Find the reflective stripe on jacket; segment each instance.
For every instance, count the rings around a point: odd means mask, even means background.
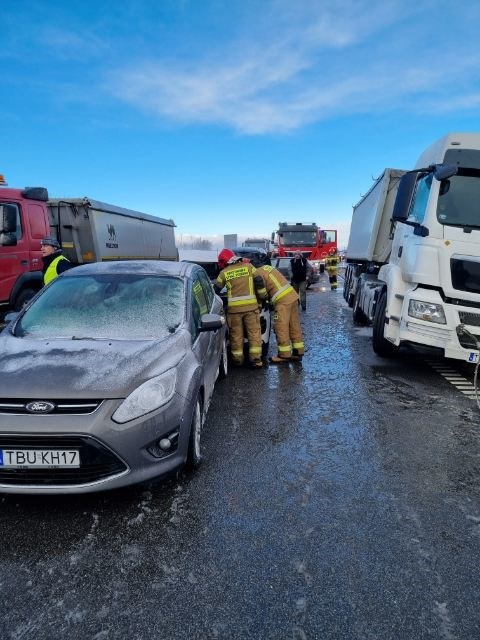
[[[289,303],[298,300],[298,296],[294,289],[284,276],[278,270],[273,267],[268,265],[265,265],[257,269],[257,273],[261,275],[265,283],[265,285],[270,302],[275,306],[281,301]]]
[[[228,311],[231,313],[237,313],[255,310],[258,308],[257,295],[256,297],[254,279],[258,271],[252,265],[247,263],[237,262],[225,267],[218,276],[215,283],[218,288],[226,287],[227,291],[227,299]]]
[[[60,255],[55,258],[50,264],[47,269],[43,277],[44,286],[54,279],[58,276],[57,267],[58,263],[62,260],[67,260],[66,256]]]

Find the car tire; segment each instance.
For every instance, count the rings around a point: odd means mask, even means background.
[[[386,291],[383,291],[377,301],[374,317],[373,324],[372,344],[374,352],[381,357],[388,358],[394,358],[399,354],[400,347],[392,344],[391,342],[385,339],[384,334],[387,296]]]
[[[201,441],[201,435],[203,424],[203,408],[200,395],[197,395],[197,397],[191,421],[187,457],[186,465],[188,469],[195,469],[200,465],[202,460]]]
[[[14,307],[14,311],[21,311],[24,305],[28,302],[37,294],[37,290],[30,288],[23,288],[20,292],[15,302]]]
[[[219,373],[218,377],[221,379],[225,379],[228,374],[228,354],[227,341],[226,336],[223,341],[220,361],[219,368]]]

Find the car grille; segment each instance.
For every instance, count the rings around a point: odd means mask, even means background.
[[[82,399],[73,401],[63,399],[59,400],[42,398],[41,402],[49,402],[54,406],[53,410],[44,412],[48,415],[62,414],[60,415],[71,414],[89,414],[96,410],[103,400],[86,400]],[[8,398],[6,399],[0,399],[0,413],[17,414],[34,414],[39,415],[43,412],[30,411],[26,408],[29,403],[40,402],[36,399],[16,399]]]
[[[0,449],[22,449],[63,450],[78,449],[80,453],[80,468],[6,468],[0,467],[0,485],[9,486],[72,486],[93,483],[128,471],[128,467],[116,455],[95,439],[87,436],[36,436],[0,435]]]

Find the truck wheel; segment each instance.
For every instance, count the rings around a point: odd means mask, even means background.
[[[397,356],[399,351],[399,346],[394,345],[384,338],[385,317],[387,297],[386,291],[383,291],[376,305],[373,323],[372,345],[375,353],[381,357],[390,358]]]
[[[15,311],[20,311],[26,303],[30,301],[36,294],[37,290],[30,288],[26,288],[21,290],[15,301],[14,308]]]
[[[203,423],[203,413],[201,397],[199,393],[196,400],[191,422],[187,457],[186,464],[187,468],[192,470],[198,467],[202,461],[201,444],[201,434]]]
[[[353,320],[355,324],[359,325],[363,325],[367,324],[368,319],[361,308],[359,302],[359,291],[357,291],[357,295],[354,297],[353,308]]]

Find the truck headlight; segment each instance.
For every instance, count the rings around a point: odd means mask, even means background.
[[[446,324],[446,319],[442,304],[429,303],[413,299],[409,301],[408,315],[415,318],[440,324]]]
[[[124,423],[151,412],[167,403],[173,396],[176,384],[176,369],[172,368],[166,372],[145,382],[132,392],[123,402],[113,414],[112,419],[118,423]]]

